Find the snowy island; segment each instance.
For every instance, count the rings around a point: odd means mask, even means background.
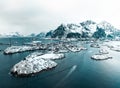
[[[28,46],[22,45],[24,46],[14,46],[8,47],[8,48],[4,50],[4,54],[11,54],[23,52],[28,51],[30,51],[42,49],[42,47],[40,46]]]
[[[106,54],[96,54],[92,56],[91,59],[97,60],[101,60],[112,59],[112,57]]]
[[[67,45],[66,46],[66,47],[69,51],[74,52],[80,52],[82,50],[86,50],[88,49],[82,46],[80,46],[69,44]]]
[[[45,70],[51,69],[57,66],[57,63],[51,60],[64,58],[64,54],[56,54],[52,53],[46,54],[41,55],[43,54],[36,52],[38,53],[33,53],[27,56],[25,60],[20,61],[19,63],[15,64],[11,70],[11,72],[13,75],[20,76],[28,76]]]

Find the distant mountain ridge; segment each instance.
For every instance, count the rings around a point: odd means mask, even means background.
[[[25,37],[34,37],[45,38],[46,34],[47,33],[42,32],[38,34],[34,33],[32,33],[28,35],[24,35],[18,32],[11,32],[9,33],[4,33],[0,34],[0,38],[12,38]]]
[[[46,33],[45,32],[41,32],[37,34],[36,33],[32,33],[29,35],[22,35],[22,34],[18,32],[14,32],[8,33],[0,34],[0,37],[32,37],[47,38],[110,38],[110,39],[118,37],[116,38],[120,38],[120,30],[116,29],[114,26],[109,23],[105,21],[103,21],[99,23],[93,22],[95,21],[88,20],[86,21],[84,21],[78,24],[72,24],[74,23],[68,24],[63,24],[59,25],[56,29],[51,30]]]
[[[9,32],[11,33],[6,33],[0,34],[0,37],[6,37],[4,38],[9,37],[23,37],[25,36],[18,32]]]
[[[102,23],[97,23],[93,21],[89,20],[82,22],[78,24],[62,24],[56,28],[56,29],[51,32],[50,31],[46,34],[50,34],[49,37],[51,34],[51,38],[107,38],[120,37],[120,30],[117,29],[109,23],[105,21],[101,22]]]
[[[26,36],[27,37],[36,37],[45,38],[46,33],[42,32],[38,34],[34,33],[31,34]]]

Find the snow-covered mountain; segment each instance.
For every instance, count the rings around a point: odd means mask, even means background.
[[[18,32],[11,32],[9,33],[4,33],[0,34],[0,37],[23,37],[25,36]]]
[[[30,33],[32,34],[25,36],[28,37],[34,37],[45,38],[46,34],[47,33],[41,32],[38,34],[34,33]]]
[[[82,22],[78,24],[72,24],[74,23],[68,24],[62,24],[58,26],[55,30],[51,30],[46,33],[42,32],[41,32],[38,34],[33,33],[29,35],[25,36],[27,35],[23,35],[18,32],[5,33],[1,34],[0,33],[0,37],[32,37],[47,38],[111,38],[109,39],[119,37],[120,39],[120,30],[117,29],[109,23],[105,21],[103,21],[99,23],[93,22],[95,21],[88,20],[83,22]]]
[[[36,37],[43,38],[45,38],[46,34],[47,33],[42,32],[38,34],[37,33]]]
[[[26,36],[28,37],[34,37],[38,34],[32,33],[29,35]]]
[[[57,27],[58,28],[52,31],[50,31],[45,35],[48,36],[48,35],[51,36],[53,38],[88,38],[92,37],[97,38],[112,38],[116,36],[120,36],[120,30],[117,29],[109,23],[105,21],[101,22],[102,23],[97,23],[93,21],[89,20],[82,22],[79,24],[61,24],[61,25]]]
[[[0,38],[8,38],[8,37],[10,38],[14,38],[18,37],[16,38],[21,37],[34,37],[45,38],[46,34],[47,33],[42,32],[38,34],[34,33],[32,33],[28,35],[24,35],[18,32],[12,32],[8,33],[2,33],[0,34]]]
[[[50,30],[50,31],[46,33],[45,37],[47,38],[51,38],[53,31],[54,30]]]

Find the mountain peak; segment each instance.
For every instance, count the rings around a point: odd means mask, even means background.
[[[97,23],[91,20],[87,20],[80,23],[82,26],[93,24],[95,24]]]
[[[111,30],[109,31],[115,30],[114,26],[110,24],[110,23],[106,21],[103,21],[98,24],[97,25],[98,28],[101,28],[107,30]]]
[[[57,38],[88,38],[92,37],[97,38],[108,38],[108,37],[112,38],[114,35],[116,30],[111,24],[106,21],[103,21],[97,24],[97,23],[91,20],[88,20],[84,21],[79,24],[75,24],[71,23],[72,24],[68,24],[64,25],[66,24],[61,24],[61,25],[57,27],[58,28],[52,31],[54,32],[47,33],[49,34],[51,33],[52,37]],[[116,34],[120,36],[120,33],[116,33]]]

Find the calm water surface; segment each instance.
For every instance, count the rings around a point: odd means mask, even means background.
[[[91,48],[90,49],[89,44],[84,45],[88,48],[88,50],[79,52],[80,53],[66,53],[65,56],[66,56],[64,59],[60,60],[56,60],[56,61],[58,64],[59,65],[55,68],[51,70],[42,72],[31,77],[21,78],[17,78],[9,74],[10,70],[12,67],[13,66],[20,61],[29,54],[33,52],[16,53],[18,54],[8,55],[4,55],[2,50],[0,53],[0,88],[120,88],[120,53],[115,53],[113,52],[114,59],[107,60],[101,61],[97,61],[90,59],[91,55],[92,55],[99,51],[98,50],[97,48]],[[28,42],[32,40],[29,38],[25,38],[23,39],[25,40],[16,38],[11,40],[14,45],[21,45],[23,42],[24,41]],[[9,43],[9,39],[0,39],[0,43]],[[0,49],[3,50],[10,45],[0,45]],[[41,41],[45,42],[47,41],[43,40]],[[16,43],[13,42],[18,42],[18,44]]]

